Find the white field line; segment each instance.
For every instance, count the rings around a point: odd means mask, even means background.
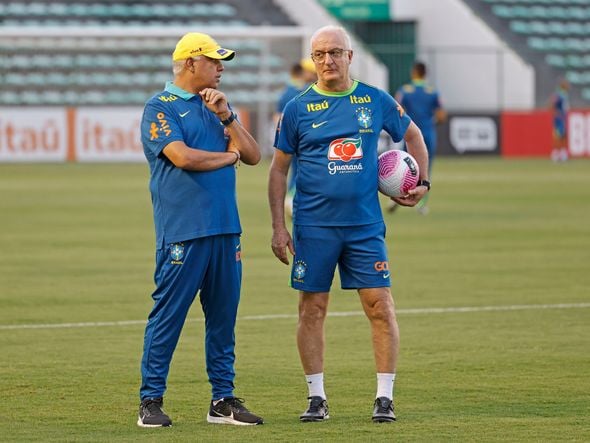
[[[407,315],[458,313],[479,312],[506,311],[535,310],[560,309],[577,309],[590,308],[590,303],[564,303],[560,304],[515,305],[486,306],[435,308],[416,308],[398,309],[396,314]],[[86,322],[74,323],[34,324],[0,325],[0,330],[46,329],[60,329],[94,327],[113,327],[135,325],[145,325],[146,320],[126,320],[124,321]],[[288,319],[293,319],[297,318],[297,314],[270,314],[266,315],[252,315],[239,317],[237,321]],[[347,312],[332,312],[327,315],[331,317],[347,317],[360,316],[364,315],[364,311],[351,311]],[[203,318],[186,320],[190,322],[202,322]]]

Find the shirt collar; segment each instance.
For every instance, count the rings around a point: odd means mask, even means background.
[[[165,91],[177,96],[187,101],[193,98],[196,94],[191,93],[183,89],[176,85],[171,81],[167,81],[165,88]]]

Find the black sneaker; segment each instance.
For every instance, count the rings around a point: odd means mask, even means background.
[[[220,424],[247,425],[260,425],[264,423],[263,418],[251,413],[243,404],[245,400],[233,397],[220,399],[215,406],[212,400],[207,418],[207,422],[211,423]]]
[[[319,396],[315,396],[311,397],[308,397],[309,403],[308,409],[300,416],[300,421],[305,422],[315,422],[324,420],[329,419],[329,410],[328,405],[326,400]]]
[[[168,427],[172,425],[172,421],[165,413],[162,409],[163,403],[163,398],[157,398],[155,399],[144,399],[141,403],[139,409],[139,415],[137,425],[141,427]]]
[[[379,423],[392,422],[396,420],[396,417],[394,413],[394,408],[393,401],[386,397],[380,397],[375,400],[373,414],[372,418],[373,422]]]

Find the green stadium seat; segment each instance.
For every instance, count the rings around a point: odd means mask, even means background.
[[[566,57],[562,55],[554,54],[547,54],[545,58],[545,61],[548,65],[562,69],[567,67],[568,63]]]
[[[504,18],[514,18],[511,7],[509,7],[505,5],[495,5],[492,7],[492,11],[496,16]]]
[[[58,105],[63,103],[64,101],[63,94],[59,91],[53,90],[49,90],[47,91],[43,91],[40,98],[40,102],[43,104],[54,105]]]
[[[6,5],[4,10],[4,14],[8,15],[6,16],[13,15],[26,15],[27,13],[27,6],[25,3],[15,2],[11,2]]]
[[[47,15],[66,16],[68,13],[68,8],[66,4],[62,3],[50,3],[47,8]]]
[[[2,91],[4,92],[0,92],[0,102],[4,105],[19,105],[21,104],[20,95],[19,93],[12,91]]]
[[[21,92],[20,97],[21,102],[26,105],[37,105],[39,102],[39,94],[35,91],[30,90],[26,90]]]
[[[197,16],[205,17],[209,17],[211,13],[209,6],[206,4],[196,3],[191,6],[190,14]]]
[[[89,90],[91,91],[86,91],[82,93],[82,98],[85,103],[90,104],[104,104],[105,102],[106,94],[104,91],[96,90]]]
[[[47,85],[54,86],[59,89],[59,88],[63,89],[65,87],[69,87],[72,83],[70,79],[71,73],[67,73],[55,71],[46,74],[46,79]]]
[[[233,6],[226,4],[220,3],[216,3],[212,5],[210,10],[212,15],[224,16],[229,17],[235,16],[236,12],[235,8]]]
[[[516,20],[512,20],[509,25],[511,30],[516,33],[522,34],[526,34],[527,35],[531,33],[529,23],[524,21]]]
[[[5,75],[5,79],[4,80],[7,85],[9,85],[19,87],[25,87],[30,84],[29,83],[27,76],[20,72],[12,72],[14,73],[9,73]]]
[[[28,15],[32,15],[43,16],[47,14],[49,4],[45,3],[37,2],[31,2],[33,3],[29,3],[29,7],[27,13]]]

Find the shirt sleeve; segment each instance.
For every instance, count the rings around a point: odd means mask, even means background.
[[[142,119],[141,130],[141,136],[144,146],[148,148],[154,155],[158,156],[168,144],[174,141],[184,141],[182,131],[177,122],[175,114],[172,113],[172,109],[167,107],[163,103],[153,102],[148,102],[145,107]]]
[[[442,104],[440,99],[439,94],[436,90],[434,93],[434,109],[440,109],[442,108]]]
[[[383,119],[384,121],[383,126],[395,143],[401,141],[411,121],[411,120],[401,105],[392,97],[387,93],[381,90],[381,100],[383,112]]]
[[[276,112],[281,113],[282,113],[285,106],[288,101],[287,91],[286,91],[279,97],[276,108]]]
[[[278,124],[275,139],[275,147],[284,152],[291,155],[295,154],[298,145],[297,116],[297,102],[291,99],[285,107],[283,115]]]

